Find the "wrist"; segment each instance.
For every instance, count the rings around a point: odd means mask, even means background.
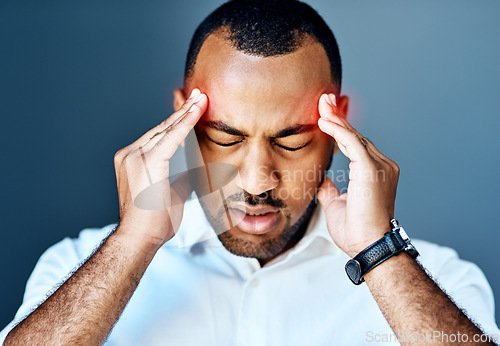
[[[364,238],[363,241],[358,242],[354,245],[349,246],[349,250],[344,252],[350,257],[353,258],[370,246],[379,240],[384,237],[385,233],[386,233],[391,230],[389,229],[382,231],[373,233],[368,237]]]
[[[120,222],[120,223],[114,232],[110,237],[113,241],[119,242],[124,248],[133,253],[143,254],[147,257],[153,257],[159,249],[165,242],[160,239],[151,237],[144,234],[135,228],[125,223]]]
[[[386,232],[383,237],[379,239],[360,252],[346,263],[345,269],[348,276],[353,283],[357,285],[361,284],[364,280],[364,276],[373,269],[382,263],[388,260],[394,256],[397,256],[403,252],[407,252],[412,258],[416,258],[419,255],[418,252],[412,244],[410,239],[401,225],[394,218],[390,222],[392,229],[390,232]]]

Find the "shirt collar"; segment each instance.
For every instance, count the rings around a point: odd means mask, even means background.
[[[217,245],[214,239],[219,240],[205,215],[200,203],[195,193],[193,193],[186,202],[184,208],[183,217],[179,229],[173,239],[165,244],[177,246],[178,248],[187,247],[191,247],[202,242],[207,243],[205,242],[215,243],[212,245]]]
[[[327,228],[326,217],[323,209],[320,205],[316,205],[314,209],[305,233],[301,240],[290,250],[290,255],[298,253],[304,251],[308,247],[314,242],[319,239],[327,242],[331,244],[329,247],[329,253],[335,254],[340,250],[333,241],[329,233]]]

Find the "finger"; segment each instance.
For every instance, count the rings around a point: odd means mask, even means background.
[[[133,198],[146,188],[158,182],[157,188],[161,187],[165,207],[171,207],[171,196],[168,182],[169,170],[169,161],[172,157],[180,144],[194,126],[206,109],[208,101],[205,95],[197,104],[193,104],[186,114],[179,121],[177,125],[164,133],[157,142],[155,146],[148,150],[143,147],[132,151],[125,160],[129,165],[130,171],[135,171],[140,182],[136,185],[130,187]],[[129,157],[141,158],[143,165],[143,169],[137,170],[136,164],[137,160],[126,160]],[[166,179],[167,184],[161,183]],[[143,173],[145,168],[146,174]],[[151,169],[152,168],[160,168],[158,169]]]
[[[197,88],[192,90],[190,97],[183,103],[183,104],[180,108],[153,129],[148,131],[149,137],[146,137],[147,141],[159,135],[167,128],[176,122],[181,117],[186,114],[190,107],[195,103],[199,102],[203,96],[202,92]]]
[[[391,160],[386,157],[382,154],[377,149],[368,139],[363,136],[345,119],[337,115],[337,107],[335,101],[335,96],[332,92],[331,94],[323,94],[320,99],[319,106],[319,110],[321,117],[343,126],[350,130],[358,136],[361,142],[366,149],[370,152],[371,156],[384,162],[391,165]]]
[[[194,88],[191,93],[189,97],[177,111],[173,113],[170,117],[166,119],[166,123],[168,127],[174,123],[187,112],[192,105],[200,101],[204,94],[197,88]]]
[[[376,148],[372,142],[358,132],[347,120],[343,118],[338,116],[337,111],[336,101],[335,94],[331,93],[329,94],[323,94],[320,98],[319,104],[319,108],[320,116],[326,119],[343,126],[350,130],[358,136],[362,145],[363,145],[373,158],[385,163],[395,169],[399,169],[396,163],[384,155]],[[341,151],[347,156],[345,152],[345,146],[339,143],[337,143]]]
[[[362,143],[367,149],[371,148],[376,150],[373,150],[374,156],[378,156],[383,155],[378,152],[374,146],[368,139],[363,136],[344,118],[338,116],[337,111],[337,107],[335,101],[335,96],[332,92],[331,94],[323,94],[320,100],[319,107],[320,115],[326,119],[339,124],[350,130],[357,135]]]
[[[329,94],[322,94],[319,101],[318,108],[320,115],[320,116],[325,117],[329,119],[332,119],[337,116],[338,112],[335,95],[333,93]]]
[[[341,195],[340,192],[333,181],[327,176],[325,176],[325,180],[322,183],[318,189],[317,196],[318,200],[324,209],[328,206],[331,201]]]
[[[348,121],[344,118],[338,115],[338,109],[336,103],[336,99],[335,94],[332,93],[328,94],[323,94],[320,98],[318,107],[320,116],[332,121],[340,124],[356,133],[356,131]]]
[[[367,149],[371,151],[373,156],[378,158],[381,161],[385,163],[391,167],[395,170],[399,169],[398,165],[392,160],[383,154],[376,148],[374,144],[367,140]]]
[[[174,113],[159,124],[145,133],[138,139],[127,147],[123,149],[123,155],[125,156],[132,151],[144,146],[153,139],[159,140],[162,134],[162,132],[174,123],[187,112],[190,107],[195,103],[199,101],[203,96],[199,89],[196,88],[192,90],[190,97],[184,102],[181,108]]]
[[[319,102],[318,108],[320,116],[321,117],[326,119],[337,123],[346,127],[341,120],[342,119],[336,115],[338,110],[336,104],[336,98],[334,93],[326,94],[326,93],[321,95]],[[345,146],[337,142],[336,144],[343,153],[347,156]]]
[[[152,149],[160,140],[165,134],[166,133],[170,131],[178,125],[186,114],[188,113],[189,109],[182,115],[182,116],[178,118],[171,124],[167,127],[161,131],[155,134],[148,142],[144,144],[141,148],[146,152]]]
[[[161,161],[168,161],[173,155],[182,142],[184,141],[190,130],[192,130],[205,111],[208,105],[208,98],[203,94],[198,102],[193,104],[185,114],[176,122],[175,126],[170,127],[159,139],[153,147],[148,151],[148,155],[157,155],[157,153],[161,153],[159,159]]]
[[[321,130],[335,139],[342,153],[346,156],[353,162],[362,162],[371,159],[371,156],[360,140],[360,139],[355,133],[343,126],[335,122],[322,118],[318,119],[318,125]]]
[[[152,149],[161,139],[165,134],[178,126],[184,118],[194,105],[196,105],[201,106],[197,104],[204,99],[206,100],[207,98],[205,94],[201,94],[197,99],[198,101],[192,102],[190,108],[188,109],[182,114],[174,119],[172,123],[167,127],[153,136],[148,142],[143,145],[143,150],[147,152],[148,151]],[[183,142],[181,142],[182,146]]]
[[[319,109],[321,117],[343,126],[351,131],[356,134],[359,138],[362,144],[368,149],[372,149],[373,153],[378,157],[380,153],[369,140],[360,134],[347,120],[343,118],[338,116],[337,111],[337,107],[335,101],[335,96],[332,92],[332,94],[323,94],[321,98],[320,97]]]

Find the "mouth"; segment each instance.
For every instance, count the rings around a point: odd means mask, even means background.
[[[279,222],[280,218],[280,213],[278,208],[267,206],[250,206],[246,204],[238,204],[228,207],[232,220],[240,220],[235,226],[240,230],[246,233],[257,235],[265,234],[275,229]]]

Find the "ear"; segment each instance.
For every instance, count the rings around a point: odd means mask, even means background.
[[[175,111],[179,110],[185,102],[186,100],[185,93],[184,95],[184,90],[180,88],[178,88],[173,91],[174,98],[173,102],[174,110]]]
[[[337,112],[338,116],[342,118],[347,120],[348,111],[349,105],[349,97],[346,95],[341,95],[337,100],[336,105],[337,103]]]
[[[341,95],[337,100],[336,104],[337,106],[337,115],[343,119],[347,119],[348,114],[349,102],[349,97],[346,95]],[[337,144],[335,141],[334,146],[333,153],[334,155],[338,153],[339,149]]]

